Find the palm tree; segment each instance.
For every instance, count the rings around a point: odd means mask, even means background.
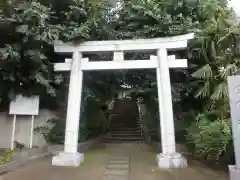
[[[225,8],[218,6],[215,10],[212,17],[204,24],[202,29],[197,36],[198,40],[195,45],[196,48],[192,48],[192,53],[196,64],[200,65],[200,68],[195,71],[191,76],[197,79],[197,83],[198,89],[196,93],[196,98],[202,98],[207,100],[207,107],[211,110],[215,111],[216,114],[220,116],[220,118],[228,118],[228,98],[227,81],[227,77],[238,73],[240,58],[239,43],[240,27],[238,21],[232,16],[232,12]]]

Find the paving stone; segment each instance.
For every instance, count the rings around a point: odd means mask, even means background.
[[[128,176],[124,176],[114,175],[107,175],[109,176],[105,176],[101,179],[104,180],[127,180],[130,178]]]
[[[104,174],[109,175],[128,175],[129,174],[129,170],[128,169],[124,170],[126,169],[109,169],[111,170],[106,170]]]
[[[107,163],[110,164],[129,164],[129,161],[123,160],[111,160]]]
[[[106,169],[129,169],[129,164],[110,164],[108,165],[107,165]]]
[[[113,156],[109,159],[114,160],[129,160],[129,157],[123,156],[117,156],[111,155]]]
[[[110,161],[111,160],[129,160],[129,157],[123,156],[122,157],[111,155]]]
[[[113,164],[129,164],[129,160],[119,160],[121,159],[117,160],[113,159],[112,161],[112,159],[108,161],[108,163]]]

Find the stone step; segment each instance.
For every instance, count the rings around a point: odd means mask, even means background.
[[[126,126],[110,126],[109,128],[110,132],[111,130],[114,131],[118,130],[129,131],[141,130],[141,126],[128,126],[124,125]]]
[[[135,140],[136,138],[136,140],[144,138],[141,136],[117,136],[113,137],[111,136],[107,136],[103,139],[115,139],[128,140]]]
[[[109,138],[107,139],[103,139],[103,142],[106,143],[116,143],[131,142],[138,142],[143,141],[143,138],[138,138],[130,139],[126,139],[120,138],[122,139],[112,138],[113,139]]]
[[[110,124],[111,125],[123,125],[121,124],[134,125],[132,124],[136,125],[141,123],[135,120],[113,120],[115,121],[111,121]]]
[[[104,141],[103,139],[103,143],[110,144],[114,143],[118,143],[131,142],[138,143],[144,141],[142,140],[129,141],[119,140],[106,140]]]
[[[115,137],[119,135],[120,137],[124,136],[122,137],[128,137],[126,136],[130,137],[141,136],[141,131],[109,131],[109,134],[108,132],[107,136],[111,136]]]
[[[123,120],[128,121],[136,121],[140,119],[135,115],[127,117],[125,116],[115,115],[111,115],[111,122],[116,121],[125,121]]]
[[[124,129],[111,129],[110,128],[109,133],[124,133],[122,134],[127,133],[141,133],[141,128],[136,128],[130,129],[126,128]]]
[[[110,129],[109,127],[110,130],[123,129],[130,130],[139,129],[142,127],[139,125],[110,125]]]
[[[141,123],[139,121],[131,120],[119,120],[117,121],[112,121],[111,120],[110,125],[120,125],[124,124],[131,125],[136,125]]]
[[[110,129],[108,133],[113,134],[141,134],[141,128],[136,128],[130,129],[127,128],[123,129]]]
[[[111,137],[141,137],[141,132],[134,132],[130,133],[109,133],[108,136]]]
[[[111,114],[112,118],[121,119],[136,119],[136,118],[138,115],[138,113],[125,114],[121,113],[111,113],[110,116]]]
[[[116,125],[120,124],[118,125],[126,124],[130,125],[131,123],[131,125],[136,124],[134,125],[139,124],[140,124],[140,122],[133,120],[119,120],[117,121],[112,121],[111,120],[110,125]]]
[[[122,118],[125,119],[123,118],[129,119],[129,118],[133,119],[137,119],[135,118],[139,116],[139,113],[137,112],[124,113],[120,112],[121,113],[116,114],[118,113],[111,113],[112,117],[118,118]]]
[[[110,127],[110,131],[113,130],[117,130],[128,131],[132,131],[141,130],[141,127]]]

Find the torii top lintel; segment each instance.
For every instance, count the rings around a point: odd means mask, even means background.
[[[168,50],[175,49],[182,49],[187,47],[187,41],[194,38],[194,34],[192,33],[188,33],[190,34],[181,35],[177,36],[160,38],[146,39],[125,40],[107,41],[89,41],[81,43],[77,45],[64,43],[60,44],[55,44],[54,47],[55,52],[69,53],[78,51],[81,52],[89,52],[110,51],[128,51],[149,50],[156,50],[162,47],[168,49]]]

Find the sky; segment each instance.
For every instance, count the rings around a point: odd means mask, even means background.
[[[236,12],[239,17],[240,15],[240,0],[229,0],[230,4]]]

